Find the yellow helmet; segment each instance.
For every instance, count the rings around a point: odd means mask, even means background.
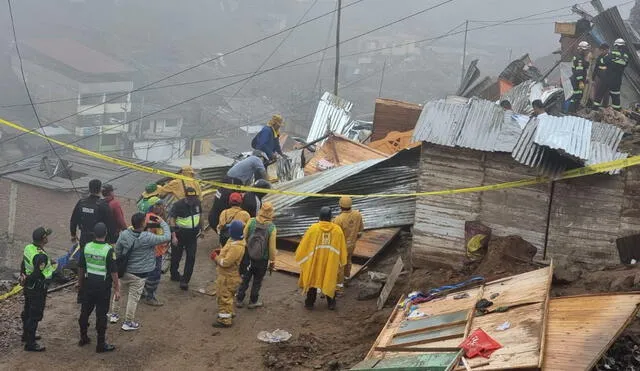
[[[350,197],[344,196],[340,198],[339,202],[339,206],[343,209],[350,209],[352,206],[352,200]]]

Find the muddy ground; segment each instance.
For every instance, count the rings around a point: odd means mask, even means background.
[[[326,308],[326,302],[318,300],[314,312],[303,309],[303,299],[297,288],[297,277],[277,272],[265,279],[262,292],[266,307],[257,310],[239,309],[234,327],[227,329],[217,329],[212,327],[216,312],[215,298],[190,291],[182,291],[164,275],[158,292],[165,303],[163,307],[150,307],[144,304],[139,305],[137,315],[142,327],[136,332],[125,332],[115,325],[109,325],[107,339],[118,347],[114,353],[97,355],[93,346],[78,348],[78,310],[75,291],[69,290],[53,293],[49,296],[44,318],[39,329],[46,352],[37,354],[23,352],[19,337],[21,325],[19,318],[22,302],[20,296],[0,302],[0,337],[7,342],[6,347],[0,350],[0,369],[13,370],[51,369],[136,370],[165,370],[188,369],[247,370],[276,369],[280,370],[343,369],[360,361],[369,349],[390,313],[390,307],[377,313],[374,300],[358,302],[355,298],[357,288],[348,286],[344,299],[338,299],[338,308],[334,313]],[[201,242],[191,287],[195,289],[206,286],[214,280],[214,266],[208,258],[209,248],[216,238],[212,233]],[[260,330],[288,330],[294,335],[288,343],[279,345],[264,344],[255,338]],[[90,331],[91,338],[95,341],[95,333]]]

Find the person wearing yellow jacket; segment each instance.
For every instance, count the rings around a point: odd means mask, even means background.
[[[185,198],[186,189],[190,187],[195,190],[199,198],[203,197],[199,181],[195,180],[191,181],[192,180],[173,179],[163,186],[157,189],[159,197],[163,198],[169,194],[171,194],[178,200]],[[195,179],[195,173],[193,167],[186,165],[181,168],[180,174]]]
[[[217,293],[218,313],[217,319],[212,326],[217,327],[228,327],[232,326],[232,319],[234,315],[234,295],[241,281],[239,270],[239,266],[244,256],[246,243],[243,237],[244,223],[238,220],[234,220],[229,227],[230,238],[221,250],[219,254],[214,251],[212,257],[217,266],[216,289]]]
[[[352,256],[355,249],[357,240],[361,236],[364,229],[363,219],[361,213],[357,210],[352,210],[352,198],[344,196],[340,198],[339,205],[341,209],[341,213],[335,218],[334,223],[341,227],[345,236],[347,251],[347,262],[343,269],[339,270],[338,275],[338,279],[337,290],[338,296],[343,293],[345,277],[350,277],[352,264]]]
[[[299,286],[306,295],[305,308],[312,309],[316,299],[318,288],[326,296],[329,309],[333,311],[336,307],[335,297],[338,271],[347,264],[347,253],[345,237],[341,228],[331,221],[332,217],[331,209],[323,206],[320,211],[320,221],[312,225],[306,232],[296,250],[295,259],[300,266],[301,270],[299,281]]]

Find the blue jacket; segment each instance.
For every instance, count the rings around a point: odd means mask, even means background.
[[[274,151],[276,153],[282,154],[279,139],[275,134],[273,128],[267,125],[268,126],[264,126],[254,139],[252,144],[254,149],[260,150],[266,154],[270,159],[273,158]]]

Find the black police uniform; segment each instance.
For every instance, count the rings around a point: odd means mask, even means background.
[[[27,276],[24,285],[24,299],[25,297],[24,308],[21,316],[23,323],[23,332],[22,339],[25,343],[25,350],[38,351],[46,349],[36,343],[37,338],[36,335],[38,324],[43,318],[44,309],[46,304],[47,291],[49,283],[42,272],[39,266],[43,263],[47,264],[48,258],[46,254],[36,254],[33,259],[34,270],[31,274]],[[23,265],[23,274],[24,272],[24,263]]]
[[[91,195],[78,201],[73,211],[70,221],[70,232],[72,236],[76,234],[77,228],[80,228],[81,233],[79,243],[80,241],[80,247],[93,240],[93,228],[97,223],[102,222],[109,226],[114,225],[111,214],[107,204],[98,196],[94,195]]]
[[[192,275],[194,267],[197,248],[197,241],[200,228],[198,221],[194,228],[180,228],[180,226],[172,227],[176,234],[178,242],[178,246],[172,246],[171,257],[171,279],[175,281],[180,280],[180,282],[188,284]],[[189,205],[185,198],[175,203],[172,208],[170,216],[174,218],[186,218],[200,214],[202,209],[200,200],[197,200],[194,205]],[[184,268],[184,273],[181,277],[178,270],[183,253],[186,252],[186,258]]]

